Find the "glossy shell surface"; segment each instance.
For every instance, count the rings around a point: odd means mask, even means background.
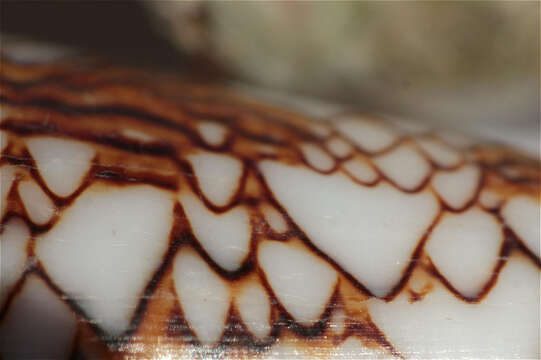
[[[292,107],[268,105],[235,88],[212,85],[195,85],[178,79],[99,64],[22,65],[5,60],[1,70],[1,246],[0,351],[4,357],[93,358],[353,358],[539,358],[539,266],[540,162],[500,145],[482,143],[462,135],[416,124],[338,109],[330,111],[310,104]]]

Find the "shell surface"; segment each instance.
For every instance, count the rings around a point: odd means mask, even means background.
[[[195,85],[181,80],[108,66],[57,64],[23,65],[5,60],[1,70],[1,241],[0,352],[5,357],[62,357],[209,358],[459,358],[535,358],[539,356],[539,271],[541,266],[539,239],[539,162],[501,145],[481,143],[459,134],[347,111],[303,105],[302,110],[268,105],[237,89],[214,85]]]

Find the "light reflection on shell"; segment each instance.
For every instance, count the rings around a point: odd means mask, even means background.
[[[304,354],[308,357],[400,357],[509,356],[535,357],[539,355],[539,162],[498,145],[472,143],[470,139],[429,129],[411,133],[383,119],[351,112],[329,116],[328,124],[282,108],[269,106],[221,86],[197,85],[108,66],[20,65],[4,60],[1,79],[2,279],[0,318],[0,352],[20,351],[52,357],[88,354],[102,358],[184,356],[283,358]],[[32,305],[33,296],[44,300]]]

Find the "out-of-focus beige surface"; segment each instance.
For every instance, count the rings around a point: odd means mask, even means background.
[[[539,87],[539,3],[502,1],[470,2],[260,2],[162,2],[146,3],[156,16],[156,27],[187,53],[208,55],[237,77],[247,82],[272,88],[287,89],[352,103],[364,109],[396,112],[473,131],[487,122],[499,129],[510,122],[528,130],[519,131],[531,141],[538,141]]]

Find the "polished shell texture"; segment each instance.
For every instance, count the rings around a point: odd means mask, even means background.
[[[111,66],[99,61],[40,65],[19,64],[4,59],[1,70],[1,234],[0,352],[4,359],[27,357],[54,358],[267,358],[271,359],[316,358],[539,358],[540,236],[539,162],[501,145],[484,143],[456,133],[398,119],[363,114],[340,107],[300,101],[269,105],[244,88],[195,84],[180,79]]]

